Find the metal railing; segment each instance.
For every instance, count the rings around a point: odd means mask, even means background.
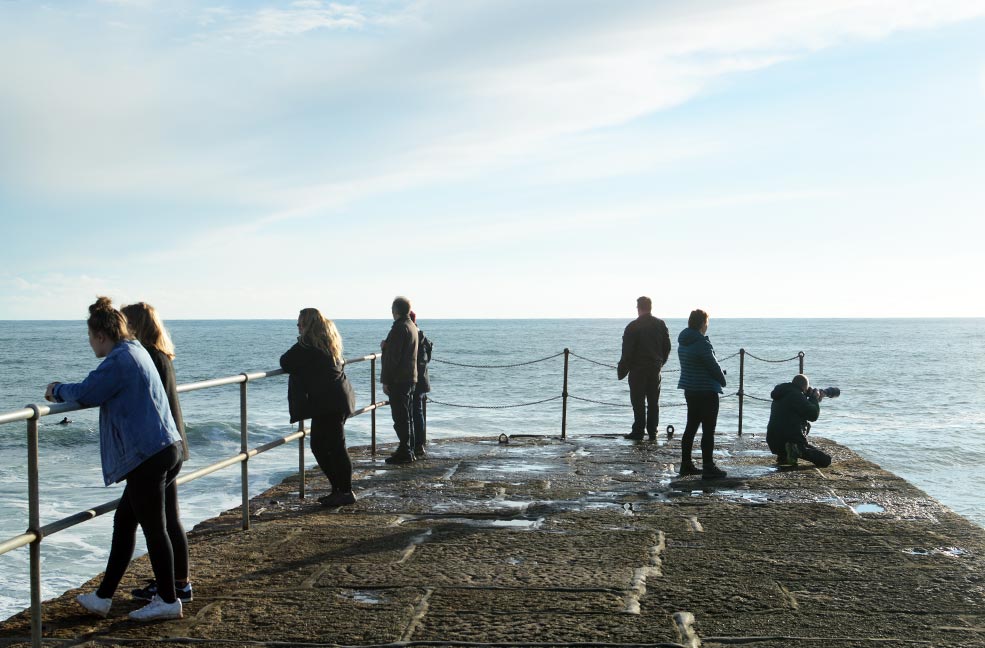
[[[0,555],[29,545],[29,558],[31,601],[31,640],[34,647],[42,646],[41,563],[41,542],[46,537],[115,510],[120,500],[110,501],[42,526],[40,520],[39,452],[38,421],[45,416],[89,409],[74,402],[46,405],[31,404],[22,409],[0,414],[0,425],[22,421],[27,422],[28,482],[28,527],[25,532],[0,542]],[[249,504],[249,460],[253,457],[295,440],[299,440],[299,498],[305,498],[305,449],[304,438],[308,435],[302,419],[296,432],[253,448],[248,448],[248,383],[287,374],[283,369],[261,372],[246,373],[181,385],[176,390],[181,393],[235,384],[240,384],[240,453],[177,478],[179,485],[195,480],[238,463],[241,467],[242,529],[250,529]],[[355,411],[352,416],[371,413],[371,454],[376,454],[376,410],[390,403],[386,400],[376,402],[376,360],[383,354],[376,353],[345,360],[346,365],[366,361],[370,362],[371,403]]]

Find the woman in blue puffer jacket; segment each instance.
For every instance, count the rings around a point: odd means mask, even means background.
[[[679,476],[701,474],[703,479],[723,478],[727,473],[716,466],[713,459],[714,437],[719,409],[719,396],[727,382],[715,356],[713,347],[707,335],[709,316],[705,311],[699,309],[691,312],[687,327],[678,336],[678,352],[681,370],[678,388],[684,390],[687,407],[687,420],[682,440],[682,457]],[[694,464],[691,457],[694,440],[699,426],[703,427],[701,445],[703,469],[698,469]]]
[[[105,296],[89,307],[88,331],[90,345],[101,364],[80,383],[49,383],[45,398],[53,402],[74,401],[83,406],[99,406],[100,454],[105,485],[127,480],[118,507],[118,516],[135,517],[143,530],[157,586],[157,595],[145,606],[130,613],[131,618],[142,621],[182,618],[182,603],[176,597],[173,550],[165,524],[165,490],[176,478],[182,464],[181,439],[170,409],[167,394],[152,359],[140,343],[131,338],[126,319]],[[131,560],[135,544],[135,527],[115,524],[107,567],[99,588],[94,592],[79,595],[76,601],[89,612],[104,617],[108,615],[114,594]]]

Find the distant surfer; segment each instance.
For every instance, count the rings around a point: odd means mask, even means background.
[[[58,425],[67,425],[71,423],[72,422],[67,416],[62,419],[62,420],[58,422]]]

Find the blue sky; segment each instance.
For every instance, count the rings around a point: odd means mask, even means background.
[[[407,294],[422,317],[633,317],[638,294],[652,295],[658,316],[681,317],[700,306],[716,317],[830,317],[985,316],[981,262],[985,245],[985,3],[935,1],[717,2],[506,1],[236,2],[125,0],[42,4],[9,0],[0,3],[0,319],[82,319],[96,294],[155,304],[165,318],[289,318],[311,305],[336,318],[387,317],[393,295]]]

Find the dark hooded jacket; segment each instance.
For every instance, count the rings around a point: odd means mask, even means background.
[[[419,329],[418,334],[417,377],[416,392],[421,393],[426,393],[430,391],[430,385],[428,369],[428,364],[431,360],[432,356],[433,343],[425,336],[424,332]]]
[[[417,373],[418,361],[418,329],[409,316],[404,316],[395,320],[383,345],[384,349],[383,353],[380,380],[382,384],[387,385],[406,384],[415,385],[418,379]]]
[[[671,350],[671,346],[668,329],[664,321],[649,314],[644,314],[631,322],[625,327],[622,343],[622,353],[617,368],[618,379],[624,378],[630,371],[645,371],[659,373],[669,356]]]
[[[337,363],[328,353],[299,341],[280,357],[280,366],[289,373],[288,394],[290,418],[292,423],[302,420],[334,413],[342,413],[346,417],[351,416],[355,408],[355,398],[353,389],[344,372],[344,363]]]
[[[782,453],[786,442],[806,443],[807,421],[817,421],[820,411],[819,403],[814,395],[805,395],[797,385],[791,382],[777,385],[771,393],[772,402],[770,416],[767,428],[767,443],[773,453]]]
[[[708,337],[696,329],[687,326],[678,336],[678,352],[681,372],[677,388],[689,391],[697,391],[723,393],[723,388],[726,384],[726,378],[715,356],[714,349]]]

